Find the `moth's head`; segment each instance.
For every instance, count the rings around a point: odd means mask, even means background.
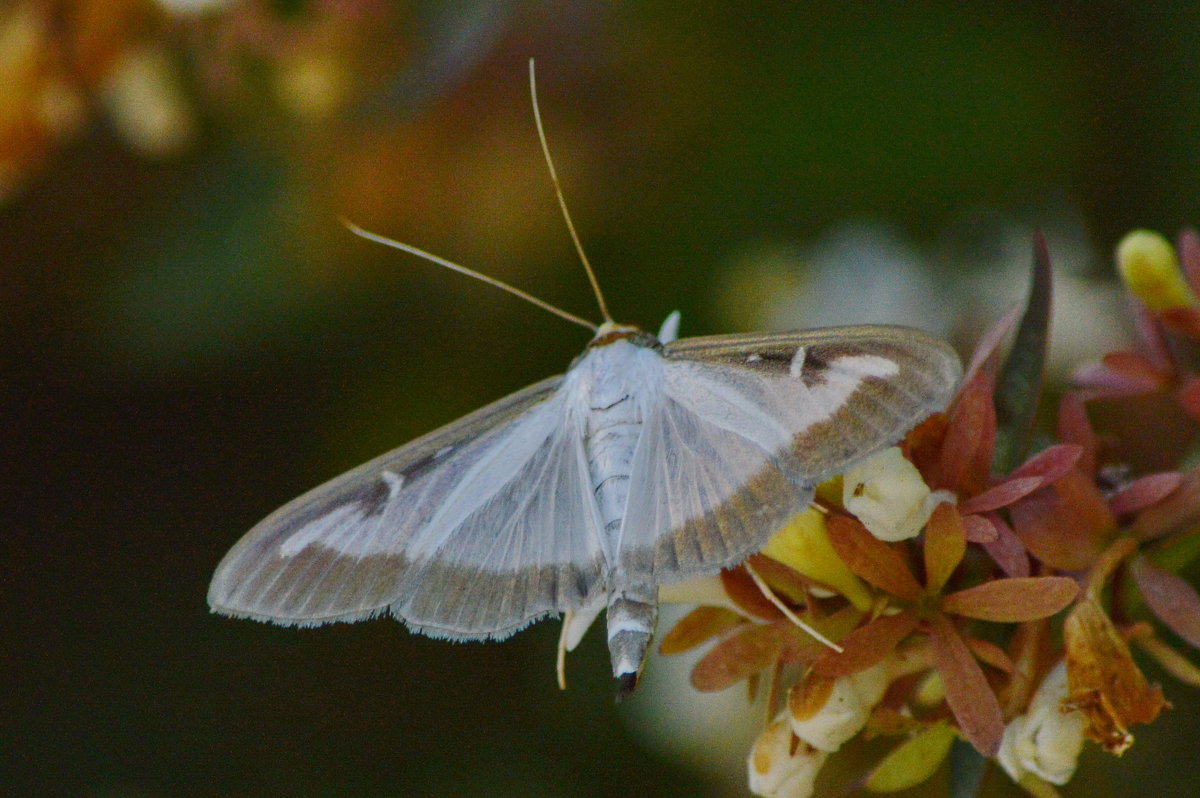
[[[638,326],[618,323],[613,321],[607,321],[600,325],[588,347],[593,348],[605,346],[620,340],[627,340],[638,346],[654,347],[670,343],[677,339],[680,320],[680,311],[673,311],[663,322],[656,336],[650,334]]]
[[[610,345],[618,341],[626,340],[637,346],[646,347],[654,347],[660,344],[659,339],[637,326],[617,323],[612,321],[607,321],[599,326],[594,337],[588,345],[589,350]]]

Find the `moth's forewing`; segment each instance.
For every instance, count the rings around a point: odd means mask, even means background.
[[[621,539],[621,568],[640,579],[668,582],[734,565],[762,547],[773,532],[811,499],[813,486],[899,439],[922,418],[945,407],[962,373],[958,357],[947,344],[921,331],[901,327],[860,326],[775,334],[684,339],[664,346],[667,389],[658,416],[648,419],[634,466],[633,483]]]
[[[429,523],[445,510],[447,498],[464,485],[474,486],[458,499],[459,514],[493,517],[499,527],[505,520],[487,500],[532,491],[539,486],[518,482],[529,476],[524,467],[544,450],[561,422],[546,416],[562,377],[552,377],[505,398],[353,470],[295,499],[255,526],[224,558],[213,577],[208,599],[213,611],[295,626],[358,620],[392,609],[406,623],[428,633],[463,639],[502,636],[549,612],[574,608],[595,593],[599,567],[585,556],[593,546],[577,537],[589,533],[589,519],[560,519],[564,524],[531,530],[517,522],[508,542],[513,551],[521,547],[527,556],[492,557],[496,550],[453,538],[455,530]],[[504,540],[496,529],[488,541]]]

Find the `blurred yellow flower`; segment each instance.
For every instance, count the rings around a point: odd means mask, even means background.
[[[1156,232],[1145,230],[1136,230],[1127,234],[1116,247],[1116,259],[1118,270],[1128,289],[1150,310],[1157,311],[1195,306],[1198,300],[1184,279],[1174,247],[1166,238]]]

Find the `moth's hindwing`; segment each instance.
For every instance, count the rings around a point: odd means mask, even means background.
[[[659,410],[647,420],[637,455],[620,547],[621,568],[640,579],[667,582],[733,565],[761,548],[773,532],[811,499],[813,486],[900,439],[905,432],[930,413],[944,408],[962,375],[958,357],[947,344],[917,329],[882,326],[858,326],[776,334],[683,339],[665,346],[666,392]]]
[[[306,625],[362,619],[389,610],[413,628],[431,635],[460,639],[504,637],[548,613],[577,608],[602,591],[603,568],[593,506],[588,495],[581,443],[563,422],[563,399],[557,390],[562,377],[552,377],[501,400],[353,470],[287,504],[253,528],[223,559],[210,586],[209,603],[216,612],[285,624]]]

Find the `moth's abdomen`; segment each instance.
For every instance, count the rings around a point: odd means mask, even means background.
[[[663,362],[657,351],[622,339],[590,350],[580,365],[579,373],[568,376],[579,380],[578,406],[586,420],[582,426],[589,479],[605,550],[609,553],[607,625],[609,646],[614,675],[620,680],[622,693],[634,688],[652,637],[657,611],[657,587],[651,583],[631,582],[619,565],[623,529],[634,472],[634,459],[648,418],[662,398]]]
[[[654,385],[660,378],[661,368],[658,353],[631,344],[627,341],[618,341],[589,352],[586,365],[590,372],[586,390],[586,421],[583,426],[590,487],[596,504],[608,550],[615,552],[628,501],[633,459],[644,425],[648,396],[658,396]]]
[[[614,677],[619,681],[619,695],[625,696],[635,688],[654,630],[657,614],[657,586],[640,587],[630,586],[622,590],[610,593],[606,615],[609,647]]]

